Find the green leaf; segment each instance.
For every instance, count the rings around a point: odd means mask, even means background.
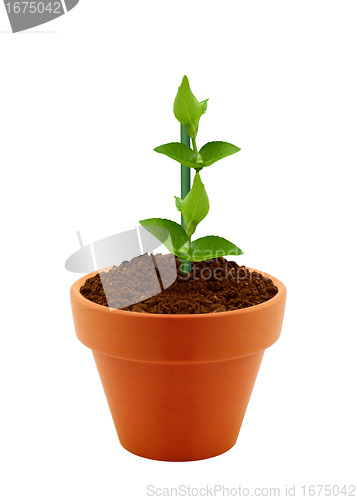
[[[203,160],[204,166],[206,167],[211,165],[219,160],[238,152],[241,149],[228,142],[217,141],[213,141],[215,142],[210,142],[206,144],[201,148],[199,152]]]
[[[189,245],[190,245],[189,241],[183,245],[180,249],[178,253],[176,254],[179,259],[183,261],[189,261]]]
[[[155,218],[140,220],[140,224],[166,246],[167,249],[172,253],[176,255],[178,254],[180,249],[184,244],[188,242],[188,237],[185,231],[182,226],[175,222],[167,219]]]
[[[221,237],[215,236],[206,236],[191,242],[190,247],[188,251],[188,258],[192,261],[201,261],[223,256],[234,255],[239,255],[244,254],[237,246],[225,239]]]
[[[195,232],[197,225],[207,216],[209,209],[209,200],[204,185],[201,180],[200,173],[196,172],[191,190],[189,192],[184,199],[177,202],[176,200],[176,206],[183,216],[185,225],[185,229],[189,237]]]
[[[159,146],[154,149],[155,152],[163,154],[177,161],[183,165],[192,168],[197,168],[198,166],[196,163],[196,154],[189,146],[180,143],[174,142],[175,143],[170,143]]]
[[[205,100],[200,102],[200,103],[202,110],[202,114],[205,114],[207,109],[207,103],[209,99],[207,99]]]
[[[181,84],[178,90],[174,103],[173,111],[176,118],[186,129],[188,134],[192,139],[196,137],[200,118],[207,108],[207,101],[199,102],[191,91],[187,76],[184,76]]]
[[[178,197],[174,196],[175,200],[175,203],[177,210],[181,212],[181,206],[183,201],[184,200]]]

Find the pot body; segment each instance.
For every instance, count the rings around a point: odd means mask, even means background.
[[[230,449],[236,441],[265,349],[274,343],[280,335],[287,292],[283,284],[271,276],[263,274],[272,278],[279,290],[278,294],[267,302],[249,308],[228,312],[191,315],[172,315],[137,313],[110,309],[87,300],[80,294],[79,289],[90,275],[81,278],[71,287],[71,301],[76,332],[79,340],[92,350],[120,442],[130,452],[147,458],[170,461],[198,460],[218,455]]]

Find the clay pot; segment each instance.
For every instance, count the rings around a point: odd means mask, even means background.
[[[228,451],[236,442],[265,349],[274,343],[280,335],[286,298],[286,290],[283,284],[272,276],[262,273],[271,278],[279,290],[278,294],[264,303],[236,311],[206,314],[176,315],[152,314],[115,310],[93,303],[79,293],[80,288],[92,273],[76,281],[71,288],[71,302],[76,333],[80,341],[92,350],[120,442],[124,448],[137,455],[152,459],[170,461],[190,461],[212,457]]]

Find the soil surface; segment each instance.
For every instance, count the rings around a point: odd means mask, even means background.
[[[278,289],[271,280],[256,272],[251,272],[244,266],[240,266],[234,261],[228,261],[222,257],[201,262],[191,263],[191,274],[181,276],[180,271],[180,263],[177,258],[172,255],[150,255],[146,254],[112,267],[108,272],[102,272],[86,280],[80,291],[83,296],[98,304],[124,310],[144,313],[167,314],[194,314],[224,312],[253,306],[269,300],[277,294]]]

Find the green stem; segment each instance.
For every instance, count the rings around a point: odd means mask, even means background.
[[[194,151],[196,154],[197,156],[198,151],[195,138],[193,138],[192,141],[192,143]]]
[[[190,190],[191,186],[190,175],[190,168],[185,166],[181,164],[181,198],[184,199]],[[181,124],[181,143],[186,145],[190,147],[190,138],[187,132],[185,127]],[[181,265],[180,269],[182,274],[190,273],[191,269],[191,261],[181,261]],[[184,220],[181,214],[181,224],[184,228]],[[194,139],[193,143],[195,147]]]

